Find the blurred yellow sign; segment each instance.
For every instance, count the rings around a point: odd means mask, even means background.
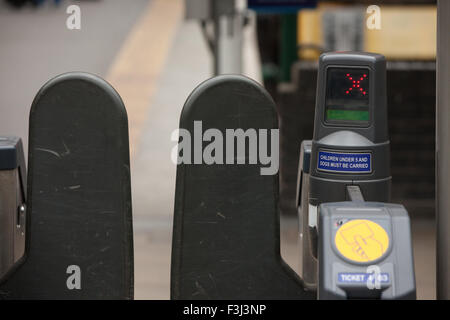
[[[370,262],[378,259],[384,255],[389,246],[389,236],[382,226],[372,221],[359,219],[355,220],[352,220],[342,225],[338,230],[335,237],[335,244],[338,251],[347,259],[357,262]]]
[[[366,13],[366,7],[361,5],[361,15],[363,19],[360,30],[363,36],[363,51],[380,53],[390,60],[434,60],[436,53],[436,30],[437,22],[436,5],[407,5],[397,6],[388,5],[380,7],[380,29],[369,30],[365,24],[372,14]],[[332,3],[321,2],[317,9],[305,9],[298,12],[297,34],[299,49],[299,58],[306,60],[317,60],[321,52],[318,48],[324,48],[325,32],[323,22],[325,13],[354,7]]]

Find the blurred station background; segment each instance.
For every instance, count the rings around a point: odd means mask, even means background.
[[[170,288],[170,264],[172,224],[176,166],[171,161],[171,152],[176,143],[171,140],[172,132],[177,129],[180,113],[187,96],[200,83],[217,73],[242,73],[265,85],[277,104],[280,129],[280,202],[282,249],[283,258],[295,269],[298,263],[296,186],[300,142],[312,136],[318,56],[327,51],[365,51],[381,53],[388,58],[387,85],[393,184],[392,201],[404,204],[412,218],[418,299],[435,299],[435,194],[436,4],[434,0],[354,1],[281,1],[281,6],[269,6],[272,1],[242,0],[106,0],[54,1],[1,0],[0,8],[0,134],[21,136],[27,146],[29,108],[36,92],[49,78],[68,71],[86,71],[99,75],[112,84],[122,97],[128,112],[131,149],[135,262],[135,298],[140,299],[168,299]],[[73,3],[81,8],[81,30],[71,30],[66,27],[66,21],[70,15],[66,10]],[[375,12],[367,9],[375,4],[380,10],[381,28],[370,29],[367,24]]]

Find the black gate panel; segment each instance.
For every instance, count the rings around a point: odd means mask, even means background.
[[[128,130],[126,110],[120,97],[114,89],[103,80],[93,75],[84,73],[67,73],[50,80],[39,92],[34,100],[30,111],[28,192],[26,261],[0,288],[1,298],[50,299],[133,299],[133,249]]]
[[[262,129],[278,129],[274,102],[265,90],[255,82],[245,77],[228,75],[216,77],[203,83],[195,89],[185,103],[180,120],[180,129],[187,129],[191,137],[191,164],[185,163],[178,164],[177,173],[173,237],[171,281],[171,299],[291,299],[314,298],[314,294],[305,291],[299,278],[281,259],[279,243],[278,186],[278,174],[270,175],[261,175],[262,164],[249,164],[248,144],[245,156],[245,164],[193,164],[195,149],[194,121],[201,121],[203,132],[211,128],[217,129],[222,133],[224,146],[226,142],[226,129],[254,129],[258,132]],[[227,155],[224,148],[224,159],[231,156],[236,160],[237,154]],[[278,146],[273,145],[268,148],[275,150]],[[203,141],[203,148],[210,143]],[[270,130],[268,142],[270,145]]]

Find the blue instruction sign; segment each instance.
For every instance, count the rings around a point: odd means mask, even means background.
[[[317,168],[319,171],[323,171],[339,173],[354,173],[352,174],[371,173],[372,171],[372,164],[371,153],[346,153],[327,151],[319,151],[318,156],[318,161]]]
[[[381,273],[377,274],[371,273],[338,273],[338,283],[355,284],[374,283],[376,278],[378,283],[384,284],[388,284],[390,280],[389,275],[389,273]]]
[[[308,8],[315,8],[317,5],[317,0],[248,0],[248,8],[263,13],[287,13],[296,12],[301,9]]]

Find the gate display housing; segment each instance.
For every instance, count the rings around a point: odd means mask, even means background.
[[[298,183],[298,200],[300,228],[299,244],[302,255],[300,275],[309,289],[318,289],[319,299],[380,298],[384,299],[415,298],[415,286],[409,216],[403,206],[389,204],[391,183],[390,162],[390,147],[387,123],[386,88],[386,62],[383,55],[369,53],[338,52],[322,54],[319,61],[315,118],[313,140],[303,142],[301,146]]]

